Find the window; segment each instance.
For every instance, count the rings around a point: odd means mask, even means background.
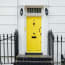
[[[41,13],[41,8],[27,8],[27,13]]]

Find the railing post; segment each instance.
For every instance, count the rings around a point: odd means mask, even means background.
[[[9,64],[9,49],[8,44],[9,46],[8,41],[8,33],[7,36],[7,55],[8,57],[7,58]]]
[[[52,53],[53,65],[54,65],[54,34],[52,32]]]
[[[61,34],[61,63],[62,65],[65,61],[64,57],[62,52],[63,52],[62,48],[63,38]]]
[[[62,34],[61,36],[61,56],[62,54]]]
[[[11,65],[12,63],[12,33],[11,35]],[[14,48],[15,48],[15,47],[14,46]]]
[[[3,47],[4,59],[4,65],[5,63],[5,34],[3,34]]]
[[[57,65],[58,65],[58,44],[59,40],[58,39],[58,34],[57,37]]]
[[[16,56],[17,56],[19,52],[18,47],[18,30],[16,30],[14,34],[14,38],[15,46],[15,59],[16,61]]]

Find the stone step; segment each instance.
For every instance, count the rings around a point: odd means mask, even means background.
[[[38,56],[31,55],[28,55],[24,56],[18,56],[17,55],[16,60],[21,61],[52,61],[52,57],[51,56],[47,56],[37,55]]]
[[[52,65],[52,63],[50,62],[40,62],[32,61],[34,62],[29,61],[31,62],[27,61],[28,62],[22,61],[24,62],[17,62],[13,64],[16,65]]]
[[[52,57],[50,56],[36,55],[18,55],[16,58],[16,63],[15,61],[14,65],[52,65],[53,61],[52,62]]]

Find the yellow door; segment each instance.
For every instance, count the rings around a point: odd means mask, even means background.
[[[41,16],[34,17],[30,16],[27,16],[27,53],[41,53]]]

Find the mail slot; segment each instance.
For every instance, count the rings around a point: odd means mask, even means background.
[[[36,38],[36,36],[32,36],[32,38]]]

